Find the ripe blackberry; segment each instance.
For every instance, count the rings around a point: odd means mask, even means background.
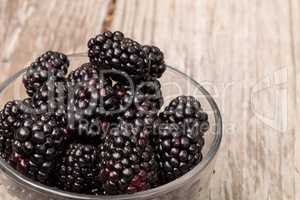
[[[68,121],[69,129],[76,134],[84,139],[89,140],[99,141],[101,139],[104,132],[108,127],[108,122],[110,115],[114,110],[114,103],[112,97],[112,84],[110,80],[102,77],[102,79],[91,79],[88,81],[73,87],[71,92],[69,86],[69,91],[71,94],[70,100],[68,106]]]
[[[129,85],[125,85],[119,82],[113,86],[113,97],[112,97],[116,103],[116,109],[120,112],[116,113],[116,116],[118,116],[123,113],[131,107],[133,103],[134,96],[135,90],[135,85],[132,89]]]
[[[161,175],[168,182],[169,182],[183,175],[199,163],[202,159],[201,151],[204,145],[204,140],[203,135],[208,130],[209,126],[207,113],[203,112],[200,102],[193,97],[189,96],[180,96],[171,101],[171,102],[159,116],[160,117],[159,126],[157,127],[158,135],[154,138],[156,146],[157,154],[159,158]]]
[[[161,86],[158,80],[153,80],[149,81],[143,82],[138,85],[137,86],[134,98],[134,104],[137,109],[142,112],[147,112],[145,113],[150,114],[152,113],[157,114],[163,104],[163,98],[161,90]]]
[[[65,55],[61,53],[52,51],[48,51],[36,59],[28,68],[23,77],[23,82],[29,96],[31,96],[48,80],[54,80],[59,81],[63,80],[65,75],[66,75],[69,65],[69,61],[66,55]]]
[[[68,138],[69,137],[65,129],[66,128],[61,127],[60,122],[52,115],[45,114],[40,116],[31,115],[24,119],[19,129],[15,130],[14,135],[15,140],[13,146],[14,155],[10,160],[13,165],[22,173],[27,176],[42,183],[50,185],[53,184],[53,176],[57,159],[61,156]]]
[[[62,158],[61,162],[58,165],[57,175],[58,179],[58,186],[62,189],[70,192],[74,192],[88,194],[96,194],[100,192],[100,186],[96,179],[99,173],[99,160],[97,154],[97,148],[91,145],[85,145],[77,143],[68,146],[66,151]]]
[[[135,81],[147,80],[153,78],[157,78],[161,76],[165,69],[162,52],[156,47],[142,46],[137,42],[129,38],[124,37],[124,34],[118,31],[114,32],[107,31],[102,34],[97,35],[95,38],[91,38],[88,43],[89,52],[88,54],[91,62],[97,65],[104,65],[109,66],[118,71],[125,72]],[[113,77],[118,81],[124,81],[124,77],[118,76]]]
[[[60,82],[48,81],[33,95],[32,100],[34,106],[36,110],[36,113],[41,114],[50,113],[55,115],[59,121],[65,124],[67,123],[67,118],[66,120],[67,112],[68,94],[68,90],[66,82]]]
[[[5,129],[1,121],[0,123],[0,156],[1,158],[6,160],[8,159],[12,152],[13,134],[10,130]],[[2,113],[1,114],[2,116]]]
[[[194,132],[192,129],[188,130],[184,130],[184,128],[176,124],[160,124],[158,131],[158,135],[157,154],[160,166],[160,170],[162,179],[166,181],[165,183],[172,181],[188,172],[194,167],[202,160],[202,156],[201,151],[204,145],[204,140],[200,132]]]
[[[108,79],[103,77],[100,79],[96,78],[76,85],[75,84],[73,88],[69,88],[71,97],[70,98],[70,105],[82,112],[85,116],[96,115],[94,114],[104,117],[109,114],[110,111],[112,111],[114,105],[113,104],[111,97],[113,95],[112,82]]]
[[[10,156],[12,152],[12,144],[14,140],[14,136],[13,132],[18,128],[20,127],[21,123],[23,120],[28,114],[26,109],[30,109],[30,99],[26,99],[22,101],[17,100],[11,101],[9,101],[4,107],[2,111],[1,109],[0,116],[0,155],[2,158],[7,160]]]
[[[143,50],[146,54],[146,56],[149,60],[150,64],[150,76],[156,78],[160,78],[165,71],[166,69],[166,65],[164,59],[164,55],[160,50],[158,47],[145,45],[144,47],[143,45]]]
[[[114,90],[119,98],[118,104],[123,112],[119,113],[116,121],[119,123],[125,122],[126,123],[132,123],[138,127],[142,127],[153,133],[150,137],[151,141],[155,140],[155,130],[158,124],[157,123],[158,113],[163,103],[163,99],[161,91],[159,82],[156,80],[151,80],[153,81],[143,82],[136,86],[134,91],[130,90],[128,86],[118,84],[114,86]]]
[[[108,31],[98,35],[96,37],[92,38],[88,41],[88,49],[89,47],[88,55],[90,59],[90,62],[96,65],[102,66],[104,64],[109,68],[111,68],[112,58],[113,55],[119,55],[122,53],[118,51],[114,52],[113,46],[118,45],[124,38],[124,37],[123,33],[119,32],[115,32],[113,33],[109,31]]]
[[[108,31],[98,35],[96,37],[89,40],[88,44],[90,61],[96,65],[104,65],[113,67],[114,69],[127,72],[134,80],[143,78],[144,74],[148,74],[148,65],[144,61],[147,55],[142,51],[142,46],[136,42],[128,38],[124,37],[123,33],[117,31],[113,33]]]
[[[22,101],[16,100],[12,100],[14,101],[8,101],[10,102],[6,103],[2,111],[1,112],[0,119],[1,117],[1,124],[2,124],[4,128],[9,129],[17,128],[19,126],[20,118],[21,120],[20,116],[24,113],[24,110],[22,108]]]
[[[160,83],[156,80],[152,80],[150,81],[142,82],[132,89],[127,85],[118,84],[114,85],[114,93],[118,103],[119,107],[125,114],[118,115],[125,118],[127,118],[130,120],[137,116],[156,115],[160,109],[163,104],[163,100]]]
[[[209,127],[208,119],[208,115],[203,110],[200,103],[195,97],[189,96],[179,96],[171,101],[170,103],[160,115],[159,115],[161,120],[165,123],[177,123],[182,124],[186,123],[188,124],[192,121],[199,121],[201,124],[201,130],[203,133],[207,131]]]
[[[149,189],[157,185],[158,183],[158,164],[155,159],[155,155],[153,147],[150,144],[150,139],[149,139],[151,132],[133,124],[123,123],[115,128],[111,129],[111,133],[105,137],[105,142],[100,145],[99,149],[101,162],[100,167],[100,173],[99,177],[103,187],[105,194],[117,194],[132,193]]]
[[[71,72],[68,76],[68,82],[75,83],[86,82],[90,79],[97,78],[99,78],[99,72],[96,66],[90,63],[85,63],[75,70]]]
[[[140,44],[133,40],[129,38],[124,38],[120,43],[118,47],[116,46],[113,47],[115,51],[121,50],[122,53],[121,53],[119,57],[115,56],[112,60],[111,66],[112,65],[114,69],[125,72],[135,81],[147,79],[148,78],[149,70],[149,61],[146,56],[145,52],[143,52],[142,47]]]

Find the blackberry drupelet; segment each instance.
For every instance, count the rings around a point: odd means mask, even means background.
[[[36,59],[28,68],[23,77],[23,82],[29,96],[32,96],[43,84],[49,80],[53,80],[58,81],[64,80],[64,78],[67,73],[67,72],[69,65],[69,61],[66,55],[65,55],[61,53],[52,51],[48,51]]]
[[[0,156],[4,159],[8,160],[12,153],[12,144],[14,140],[14,130],[20,127],[22,121],[29,115],[29,110],[27,109],[31,109],[31,104],[30,99],[26,99],[22,101],[19,100],[9,101],[0,112]]]
[[[164,71],[166,67],[163,60],[163,55],[161,51],[156,47],[152,46],[142,46],[137,42],[129,38],[124,37],[124,34],[118,31],[114,32],[107,31],[102,34],[100,34],[95,37],[90,39],[88,43],[89,52],[88,54],[91,62],[97,65],[103,66],[104,65],[119,71],[125,72],[132,78],[134,82],[138,82],[149,79],[154,78],[160,78]],[[124,82],[124,77],[120,76],[113,76],[115,80]]]
[[[164,59],[164,55],[160,50],[158,47],[145,45],[144,47],[143,45],[143,50],[146,54],[146,56],[149,60],[150,66],[150,76],[154,78],[159,78],[162,76],[166,69],[166,65]]]
[[[110,130],[110,134],[105,137],[105,142],[100,145],[99,149],[101,162],[100,167],[100,173],[99,177],[106,195],[107,194],[111,194],[113,195],[117,194],[132,193],[149,189],[154,186],[158,185],[158,163],[156,162],[154,150],[150,143],[150,134],[152,134],[149,130],[129,123],[123,123],[116,127]]]
[[[19,171],[28,177],[38,181],[44,184],[51,185],[54,183],[53,176],[55,169],[56,163],[58,159],[62,154],[69,136],[65,128],[61,126],[60,122],[52,115],[45,114],[40,116],[33,115],[27,116],[27,118],[23,120],[21,125],[19,129],[15,130],[14,135],[15,140],[13,146],[13,156],[10,160],[11,164]]]
[[[61,161],[58,165],[57,173],[58,181],[58,186],[62,189],[70,192],[74,192],[86,194],[99,194],[101,191],[101,185],[97,182],[96,178],[99,173],[99,158],[97,154],[97,148],[91,145],[85,145],[77,143],[73,143],[68,146],[64,155]]]
[[[108,121],[112,112],[114,111],[114,104],[112,96],[113,91],[112,88],[112,84],[110,80],[102,77],[101,79],[95,78],[91,79],[87,82],[83,82],[74,86],[71,92],[69,86],[69,91],[71,95],[70,100],[68,106],[68,128],[73,132],[84,140],[90,141],[99,142],[102,138],[103,133],[105,132],[109,125]]]
[[[188,172],[202,160],[202,156],[201,152],[204,145],[204,140],[203,135],[209,129],[208,116],[202,109],[200,102],[191,96],[179,96],[170,102],[170,103],[159,116],[159,126],[157,127],[158,135],[154,138],[156,146],[157,154],[159,158],[161,175],[168,182],[172,181]]]

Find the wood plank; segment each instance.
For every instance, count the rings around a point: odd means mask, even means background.
[[[269,0],[259,1],[234,0],[224,1],[211,0],[203,1],[185,0],[146,1],[131,0],[117,2],[115,14],[113,21],[112,29],[122,31],[142,42],[158,45],[165,51],[167,62],[190,75],[208,88],[215,97],[222,111],[224,122],[224,139],[216,167],[216,172],[211,184],[211,199],[295,199],[296,182],[294,172],[300,175],[295,168],[295,161],[299,167],[298,147],[294,148],[296,135],[293,121],[295,114],[294,109],[296,81],[295,75],[296,63],[295,47],[299,45],[299,26],[294,24],[300,20],[297,10],[298,3],[294,1],[290,4],[286,1],[273,1]]]
[[[16,0],[2,0],[0,3],[1,12],[0,25],[6,28],[1,28],[0,33],[0,47],[2,51],[0,55],[0,62],[1,68],[4,72],[1,76],[0,81],[2,81],[19,68],[23,68],[25,64],[30,62],[33,58],[50,49],[60,51],[67,53],[86,51],[86,46],[88,38],[101,31],[103,21],[106,15],[109,0],[92,0],[87,2],[83,1],[63,0],[65,1],[55,0],[51,1],[43,0],[32,0],[28,1]]]
[[[106,16],[107,10],[110,0],[91,0],[87,1],[59,0],[30,0],[26,1],[20,0],[0,0],[0,47],[1,51],[0,56],[0,64],[1,70],[0,83],[11,75],[31,62],[33,58],[48,50],[55,50],[70,53],[86,51],[86,46],[88,38],[101,31],[103,22]],[[0,183],[0,200],[10,200],[15,198],[8,193]]]
[[[295,184],[294,188],[295,195],[295,199],[300,199],[300,155],[300,126],[299,122],[300,118],[300,65],[300,35],[299,37],[300,23],[299,25],[300,17],[299,11],[300,7],[300,2],[296,0],[291,0],[290,2],[291,18],[290,23],[293,28],[291,32],[291,36],[294,40],[293,45],[293,58],[294,66],[292,70],[290,70],[290,75],[291,79],[295,79],[297,81],[291,86],[293,89],[288,91],[293,94],[295,98],[291,98],[289,106],[289,111],[294,114],[290,120],[290,131],[294,132],[294,138],[295,142],[294,146],[295,150],[295,159],[294,166],[295,164],[294,176]]]

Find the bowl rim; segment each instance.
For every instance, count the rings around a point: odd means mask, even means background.
[[[216,124],[214,132],[211,134],[214,134],[214,138],[208,152],[207,156],[196,166],[186,174],[171,182],[155,188],[140,192],[132,194],[114,195],[98,195],[100,196],[92,195],[87,195],[68,192],[61,190],[57,188],[47,186],[37,182],[31,180],[18,172],[14,169],[4,160],[0,158],[0,169],[6,174],[14,181],[19,184],[27,188],[36,192],[46,194],[51,197],[55,197],[78,200],[103,200],[107,199],[116,200],[124,200],[145,199],[162,195],[174,190],[180,187],[187,181],[205,169],[208,165],[215,157],[220,147],[222,139],[222,118],[218,107],[215,101],[208,91],[196,81],[191,77],[177,69],[171,66],[167,66],[167,68],[179,74],[192,83],[206,98],[212,108]],[[19,71],[0,84],[0,93],[11,83],[21,76],[27,68],[24,68]],[[78,53],[69,55],[70,58],[86,57],[86,54],[82,53]]]

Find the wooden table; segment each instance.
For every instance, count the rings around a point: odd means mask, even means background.
[[[42,52],[51,49],[69,53],[86,51],[86,42],[88,38],[106,29],[120,30],[142,42],[157,45],[163,49],[168,63],[187,73],[206,87],[216,99],[224,119],[224,137],[211,185],[210,200],[251,200],[255,199],[266,200],[293,200],[300,199],[300,141],[299,126],[300,94],[300,1],[294,0],[186,0],[77,0],[0,0],[0,52],[1,82]],[[0,199],[10,199],[0,185]]]

